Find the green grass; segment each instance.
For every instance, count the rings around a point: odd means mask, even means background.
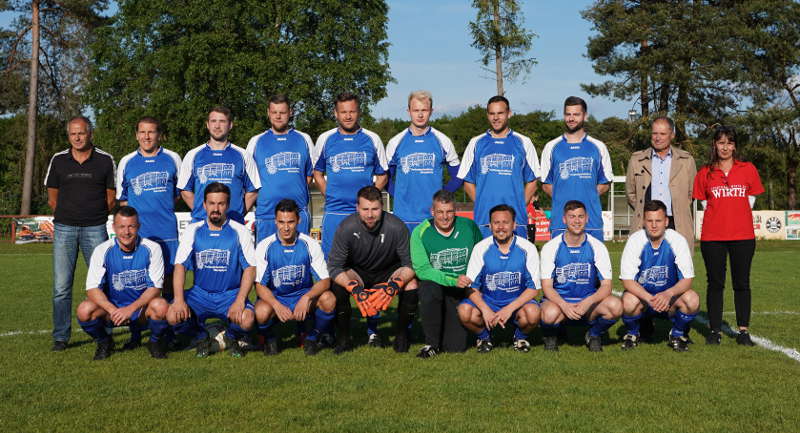
[[[266,358],[255,352],[238,361],[220,353],[204,360],[195,359],[192,352],[171,353],[168,361],[151,360],[145,349],[115,354],[106,362],[90,362],[94,346],[75,324],[71,346],[65,353],[50,353],[50,333],[0,336],[0,423],[3,431],[233,431],[384,432],[429,431],[745,432],[799,431],[800,417],[797,392],[800,364],[781,354],[760,348],[740,348],[727,336],[720,347],[709,347],[702,343],[705,327],[696,325],[692,334],[696,342],[687,353],[674,353],[662,343],[644,345],[626,354],[618,349],[619,326],[615,327],[603,353],[593,354],[578,344],[582,330],[570,329],[571,342],[555,354],[542,352],[539,333],[533,334],[534,350],[528,354],[516,354],[504,342],[490,355],[480,356],[472,350],[464,354],[448,354],[427,361],[414,358],[418,343],[408,355],[363,347],[337,358],[327,349],[315,358],[306,358],[300,349],[286,348],[278,357]],[[788,347],[800,348],[800,316],[764,312],[800,312],[798,257],[800,243],[759,242],[753,268],[753,333]],[[0,286],[0,332],[49,330],[51,323],[51,245],[0,246],[0,265],[4,271]],[[705,298],[705,273],[698,249],[695,289]],[[85,268],[80,258],[73,303],[82,300]],[[616,272],[623,244],[609,244]],[[732,292],[728,283],[725,311],[732,311]],[[667,329],[666,323],[657,323],[662,335]],[[726,314],[725,320],[735,324],[734,315]],[[388,335],[389,323],[381,325]]]

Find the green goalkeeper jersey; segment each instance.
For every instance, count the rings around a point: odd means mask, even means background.
[[[482,236],[478,227],[473,221],[467,218],[456,216],[453,230],[448,237],[443,235],[434,227],[432,219],[425,220],[415,228],[411,235],[410,249],[413,267],[419,279],[432,281],[444,286],[455,286],[459,275],[465,275],[471,252],[475,244],[482,240]]]

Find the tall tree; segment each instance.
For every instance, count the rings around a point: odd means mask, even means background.
[[[353,91],[362,98],[362,110],[386,95],[386,84],[391,80],[388,67],[387,16],[388,8],[384,1],[363,1],[309,0],[282,2],[211,0],[203,2],[162,0],[126,0],[118,2],[119,10],[112,24],[99,30],[93,53],[90,99],[97,116],[99,142],[120,154],[131,148],[133,123],[144,114],[157,116],[166,124],[168,144],[177,151],[185,151],[208,139],[204,124],[208,109],[217,104],[227,105],[234,113],[233,139],[241,144],[266,126],[266,99],[271,93],[282,92],[292,98],[298,126],[313,134],[320,132],[332,118],[332,99],[341,91]]]
[[[525,77],[536,63],[535,58],[527,56],[532,47],[532,43],[536,35],[523,27],[524,21],[519,0],[473,0],[473,7],[477,9],[476,20],[469,23],[469,28],[473,39],[471,46],[483,53],[480,60],[485,70],[491,73],[495,77],[498,95],[504,95],[504,80],[512,82],[521,77]],[[487,68],[493,62],[494,69]]]

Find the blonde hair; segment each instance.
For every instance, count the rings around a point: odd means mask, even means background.
[[[429,91],[423,90],[418,90],[410,93],[408,97],[408,102],[409,108],[411,100],[418,100],[422,102],[428,101],[432,110],[433,104],[432,96]]]

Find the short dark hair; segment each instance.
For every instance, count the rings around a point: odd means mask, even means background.
[[[153,117],[149,116],[143,116],[137,121],[136,126],[136,131],[138,132],[139,125],[143,123],[147,123],[156,125],[156,129],[158,133],[162,133],[162,127],[161,122],[157,119]]]
[[[212,182],[205,187],[204,194],[204,203],[210,193],[225,193],[227,196],[227,203],[230,204],[230,194],[231,196],[230,188],[226,185],[222,183],[218,182]]]
[[[507,109],[510,109],[510,105],[509,100],[505,97],[501,95],[496,95],[488,99],[487,105],[487,109],[488,111],[488,106],[492,104],[498,102],[502,102],[506,104]]]
[[[579,105],[582,107],[583,113],[587,113],[587,105],[584,99],[581,98],[576,96],[570,96],[565,99],[564,105],[564,109],[569,106],[574,106]]]
[[[491,208],[489,214],[489,215],[491,221],[491,217],[494,213],[499,212],[505,211],[510,213],[512,217],[512,220],[515,220],[516,216],[516,212],[515,212],[514,208],[506,204],[500,204]]]
[[[81,121],[82,122],[86,125],[89,132],[92,132],[93,128],[93,126],[91,120],[87,117],[82,115],[78,115],[70,118],[67,123],[67,130],[69,127],[69,125],[77,121]]]
[[[295,214],[300,219],[299,208],[295,201],[291,199],[281,199],[277,204],[275,210],[275,214],[277,218],[278,212],[291,212]]]
[[[570,211],[582,208],[582,209],[586,210],[585,206],[581,201],[577,200],[570,200],[565,203],[563,210],[564,214],[565,214]]]
[[[652,120],[651,125],[651,129],[658,122],[665,122],[669,125],[670,130],[674,135],[675,131],[675,123],[670,117],[661,115],[663,116],[658,116]]]
[[[382,197],[381,191],[373,185],[370,185],[363,187],[359,190],[357,194],[357,198],[363,198],[369,201],[381,201]]]
[[[291,103],[289,97],[284,94],[275,94],[270,97],[268,101],[268,104],[288,104],[286,105],[290,107],[291,110]]]
[[[228,108],[224,106],[220,105],[216,106],[215,106],[210,110],[209,111],[209,115],[214,112],[220,113],[226,116],[226,117],[228,121],[232,121],[233,119],[233,115],[232,111]]]
[[[355,101],[360,111],[360,98],[356,94],[349,92],[342,92],[335,97],[334,108],[337,109],[339,103],[350,101]]]
[[[662,210],[666,216],[667,211],[667,207],[662,201],[658,200],[651,200],[644,203],[643,213],[657,211]]]
[[[112,219],[116,219],[116,216],[127,217],[134,217],[134,216],[138,218],[138,212],[133,206],[123,205],[125,206],[120,206],[113,212],[114,218]]]
[[[432,200],[433,202],[448,203],[455,203],[455,193],[443,189],[436,192],[433,196]]]

